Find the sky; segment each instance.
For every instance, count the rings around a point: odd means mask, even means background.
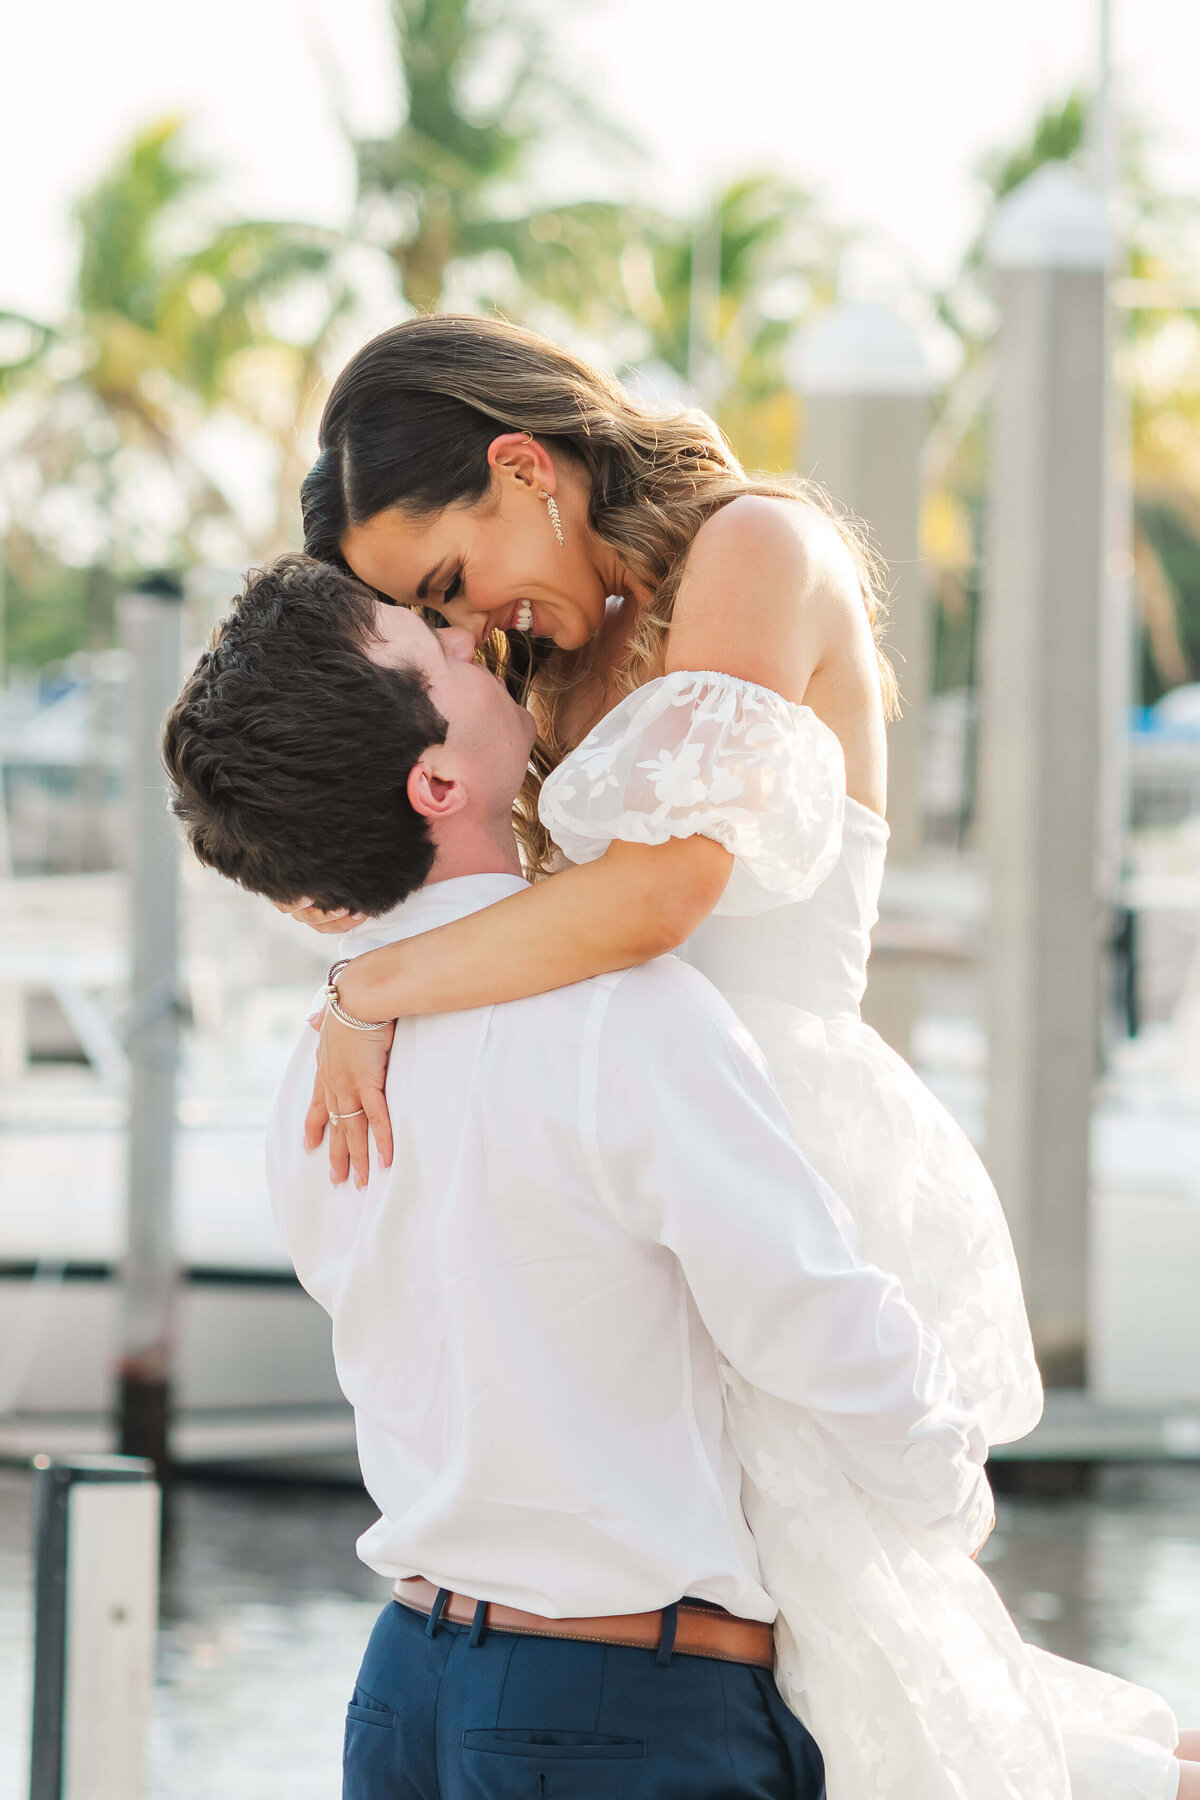
[[[1095,73],[1097,0],[664,0],[546,0],[562,72],[639,137],[646,155],[617,169],[575,156],[556,166],[554,178],[578,192],[636,191],[670,205],[688,206],[714,178],[770,168],[801,179],[840,221],[863,229],[920,282],[947,276],[977,226],[978,192],[972,173],[981,154],[1024,133],[1042,104]],[[137,126],[169,112],[188,116],[196,145],[219,165],[229,206],[245,214],[341,223],[352,199],[352,168],[337,125],[339,105],[361,130],[385,129],[397,103],[384,0],[204,0],[202,7],[161,0],[46,0],[24,8],[9,0],[0,29],[6,76],[0,127],[0,307],[53,318],[68,290],[73,250],[69,205]],[[1172,188],[1200,193],[1200,7],[1195,0],[1113,0],[1117,88],[1153,131],[1155,171]]]

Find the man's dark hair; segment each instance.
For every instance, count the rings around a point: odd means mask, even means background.
[[[345,907],[375,915],[390,909],[425,882],[436,854],[427,823],[407,801],[406,778],[427,747],[444,742],[448,731],[418,668],[380,668],[365,653],[375,633],[373,596],[352,577],[307,557],[291,555],[251,575],[166,719],[161,745],[173,790],[172,805],[199,860],[250,890],[289,905],[306,895],[324,910]]]

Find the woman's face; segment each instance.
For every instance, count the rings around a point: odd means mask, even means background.
[[[595,540],[587,524],[587,482],[583,473],[554,462],[543,448],[520,434],[509,434],[494,441],[489,453],[491,488],[476,503],[451,506],[429,519],[391,508],[349,528],[340,543],[345,560],[361,581],[400,604],[436,608],[453,624],[470,629],[479,643],[493,630],[522,630],[553,641],[564,650],[578,650],[596,634],[603,621],[612,572],[606,582]],[[552,492],[560,511],[563,545],[559,544],[543,493]]]

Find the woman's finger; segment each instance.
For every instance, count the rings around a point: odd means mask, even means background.
[[[291,906],[277,905],[277,909],[320,933],[340,933],[363,921],[366,914],[351,911],[349,907],[322,909],[306,898]]]
[[[320,1082],[316,1080],[311,1101],[305,1117],[304,1132],[304,1140],[306,1149],[311,1152],[319,1147],[323,1139],[328,1121],[328,1110]]]
[[[350,1172],[350,1160],[347,1142],[346,1128],[340,1124],[334,1126],[331,1120],[328,1141],[329,1166],[331,1182],[335,1186],[345,1183]]]
[[[343,1116],[341,1130],[347,1145],[351,1170],[356,1186],[360,1188],[365,1186],[369,1178],[369,1134],[365,1111],[358,1111],[354,1117]],[[352,1105],[349,1110],[356,1112]]]
[[[363,1094],[361,1102],[365,1110],[366,1120],[375,1139],[378,1164],[380,1168],[390,1167],[393,1155],[393,1143],[389,1112],[384,1094],[377,1090],[369,1090]]]
[[[307,921],[316,932],[325,935],[340,935],[363,921],[366,915],[361,914],[343,915],[339,914],[326,921],[316,920]]]

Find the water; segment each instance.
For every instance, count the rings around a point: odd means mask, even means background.
[[[163,1616],[151,1734],[151,1800],[331,1800],[339,1794],[343,1712],[367,1638],[389,1586],[357,1561],[353,1542],[375,1515],[364,1494],[352,1489],[188,1485],[176,1493],[171,1554],[164,1576]],[[30,1485],[22,1476],[0,1475],[0,1795],[17,1797],[25,1793],[28,1749],[30,1568]]]
[[[387,1587],[356,1561],[353,1540],[374,1516],[363,1493],[347,1488],[191,1485],[177,1493],[173,1549],[167,1571],[151,1748],[153,1800],[333,1800],[338,1792],[343,1711],[366,1639]],[[1200,1723],[1200,1471],[1193,1467],[1106,1469],[1086,1500],[1002,1499],[985,1563],[1026,1636],[1062,1654],[1095,1662],[1162,1692],[1185,1722]],[[30,1608],[29,1483],[20,1473],[0,1473],[0,1795],[23,1796],[26,1782]]]

